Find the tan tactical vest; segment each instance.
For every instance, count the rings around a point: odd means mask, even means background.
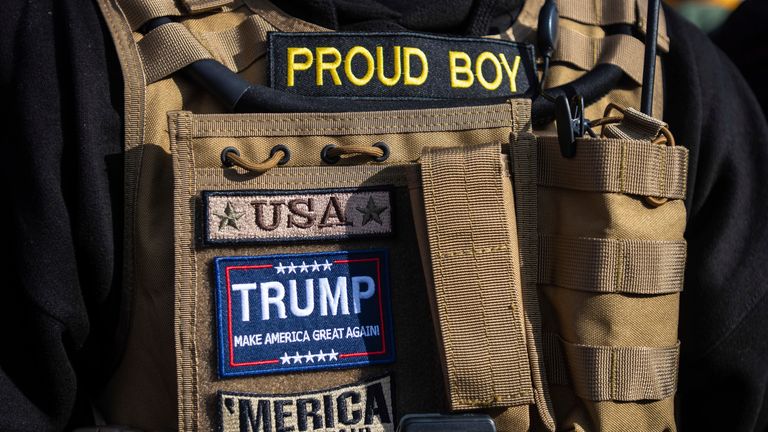
[[[678,302],[683,283],[687,151],[669,138],[664,124],[630,110],[609,113],[600,137],[578,139],[576,157],[562,158],[552,128],[533,130],[528,99],[511,99],[505,104],[475,107],[350,113],[228,114],[203,88],[180,76],[179,70],[193,61],[211,57],[253,83],[266,84],[267,31],[316,32],[327,30],[291,17],[264,0],[98,0],[120,57],[125,87],[125,285],[133,292],[125,355],[97,404],[107,423],[143,430],[214,431],[395,430],[399,419],[410,413],[489,413],[499,431],[673,431],[679,345],[677,338]],[[219,348],[220,323],[217,258],[284,256],[271,270],[300,273],[322,272],[326,252],[376,250],[367,278],[347,281],[349,299],[333,304],[352,316],[363,301],[378,300],[381,327],[342,330],[391,336],[390,361],[357,366],[221,377],[221,362],[239,364]],[[646,0],[560,1],[560,39],[546,88],[570,82],[602,62],[619,66],[629,78],[587,109],[587,118],[600,119],[611,102],[624,107],[639,107],[643,44],[631,35],[606,35],[601,26],[623,23],[644,31]],[[260,174],[222,164],[222,150],[234,146],[244,161],[264,162],[277,144],[289,148],[290,161]],[[533,43],[541,0],[528,0],[515,24],[499,37]],[[304,309],[262,286],[261,299],[272,314],[297,313]],[[288,352],[274,364],[320,364],[328,353]],[[152,17],[173,16],[176,21],[143,35],[137,30]],[[323,162],[320,154],[328,143],[347,150],[334,165]],[[657,67],[654,115],[661,119],[663,105],[661,66]],[[388,280],[387,299],[372,297],[374,275]],[[378,163],[366,148],[385,142],[390,157]],[[214,243],[230,234],[261,239],[255,243]],[[662,56],[669,46],[662,15],[658,45]],[[254,336],[229,343],[260,345],[264,340]],[[284,343],[294,336],[274,334],[271,343]],[[255,312],[258,289],[239,286],[254,295],[251,307]],[[268,236],[254,221],[271,224]],[[242,293],[230,291],[229,308]],[[323,331],[316,337],[334,338],[333,331]],[[311,198],[317,211],[307,217]]]

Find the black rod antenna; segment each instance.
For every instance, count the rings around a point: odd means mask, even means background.
[[[641,99],[641,112],[650,116],[652,115],[653,96],[656,64],[656,56],[658,32],[658,25],[660,4],[660,0],[648,0],[648,6],[646,20],[646,31],[643,72],[643,77]]]

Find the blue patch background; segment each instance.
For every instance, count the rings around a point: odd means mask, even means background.
[[[214,259],[216,310],[218,328],[219,374],[223,377],[329,369],[394,362],[394,353],[389,282],[388,254],[386,250],[358,250],[302,254],[240,257],[218,257]],[[278,280],[285,286],[286,319],[277,318],[277,307],[270,306],[270,320],[262,320],[260,289],[249,291],[250,322],[241,321],[241,291],[230,291],[231,284],[244,283],[258,283]],[[335,289],[336,277],[347,276],[347,294],[350,315],[341,314],[320,316],[319,277],[329,278],[331,290]],[[261,334],[307,330],[310,341],[268,344],[248,346],[232,347],[235,335]],[[379,336],[314,341],[311,333],[317,329],[342,328],[345,336],[347,327],[379,325]],[[292,316],[290,309],[289,279],[296,279],[299,307],[306,307],[305,278],[314,278],[315,309],[309,317]],[[360,314],[354,314],[351,276],[369,276],[378,283],[373,298],[360,300]],[[309,352],[316,355],[321,350],[326,354],[334,350],[338,355],[338,360],[321,361],[318,356],[314,363],[305,361],[285,363],[285,355],[294,356],[298,352],[303,358]],[[281,262],[283,266],[319,263],[327,261],[332,264],[331,269],[301,272],[298,266],[293,274],[287,269],[281,274],[276,270]],[[232,339],[230,340],[230,321],[232,328]],[[356,262],[343,263],[348,260]]]

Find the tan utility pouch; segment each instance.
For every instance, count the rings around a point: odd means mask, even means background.
[[[294,114],[199,115],[186,112],[170,113],[169,124],[174,177],[176,346],[180,430],[254,430],[258,427],[313,429],[347,428],[392,431],[397,418],[409,413],[479,410],[495,417],[499,430],[528,430],[533,412],[536,424],[549,422],[538,355],[541,350],[535,288],[535,140],[530,131],[530,102],[521,100],[493,106],[431,110],[327,114],[306,113]],[[369,351],[346,352],[344,342],[328,341],[327,322],[364,321],[367,305],[375,299],[378,308],[372,337],[361,325],[357,335],[342,331],[351,345],[363,340]],[[278,145],[288,149],[289,161],[260,175],[235,167],[223,168],[221,154],[228,146],[238,150],[241,160],[265,161]],[[389,157],[381,162],[353,150],[378,144],[388,147]],[[352,151],[331,165],[320,156],[329,144]],[[244,329],[264,328],[262,336],[236,334]],[[320,358],[318,348],[335,351],[337,359]],[[309,341],[295,340],[300,330],[308,330]],[[293,335],[265,335],[279,330]],[[315,308],[308,305],[313,292]]]
[[[609,116],[613,104],[606,114],[601,137],[577,140],[577,154],[571,159],[560,157],[557,138],[539,137],[538,199],[539,245],[539,294],[542,310],[546,367],[558,430],[659,431],[675,430],[674,406],[679,350],[677,335],[679,293],[682,289],[686,247],[683,237],[686,213],[683,203],[687,174],[688,151],[677,146],[663,123],[630,109],[623,110],[623,116]]]

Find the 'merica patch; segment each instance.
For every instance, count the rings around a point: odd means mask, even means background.
[[[313,33],[292,33],[270,32],[269,37],[269,62],[270,84],[273,88],[302,95],[328,97],[436,99],[506,97],[532,97],[537,80],[532,45],[487,38],[448,37],[409,33],[335,32]]]
[[[358,188],[354,189],[339,189],[284,191],[249,191],[203,192],[203,244],[222,245],[240,243],[268,243],[297,241],[342,239],[360,237],[388,236],[393,230],[391,189]]]
[[[394,361],[394,350],[388,277],[388,256],[385,250],[349,251],[251,257],[217,257],[214,261],[215,269],[219,346],[219,372],[222,377],[339,368],[390,362]]]
[[[308,430],[376,432],[394,432],[393,387],[390,376],[385,376],[372,381],[352,384],[336,388],[298,394],[259,394],[218,392],[218,407],[220,414],[220,432],[308,431]]]

